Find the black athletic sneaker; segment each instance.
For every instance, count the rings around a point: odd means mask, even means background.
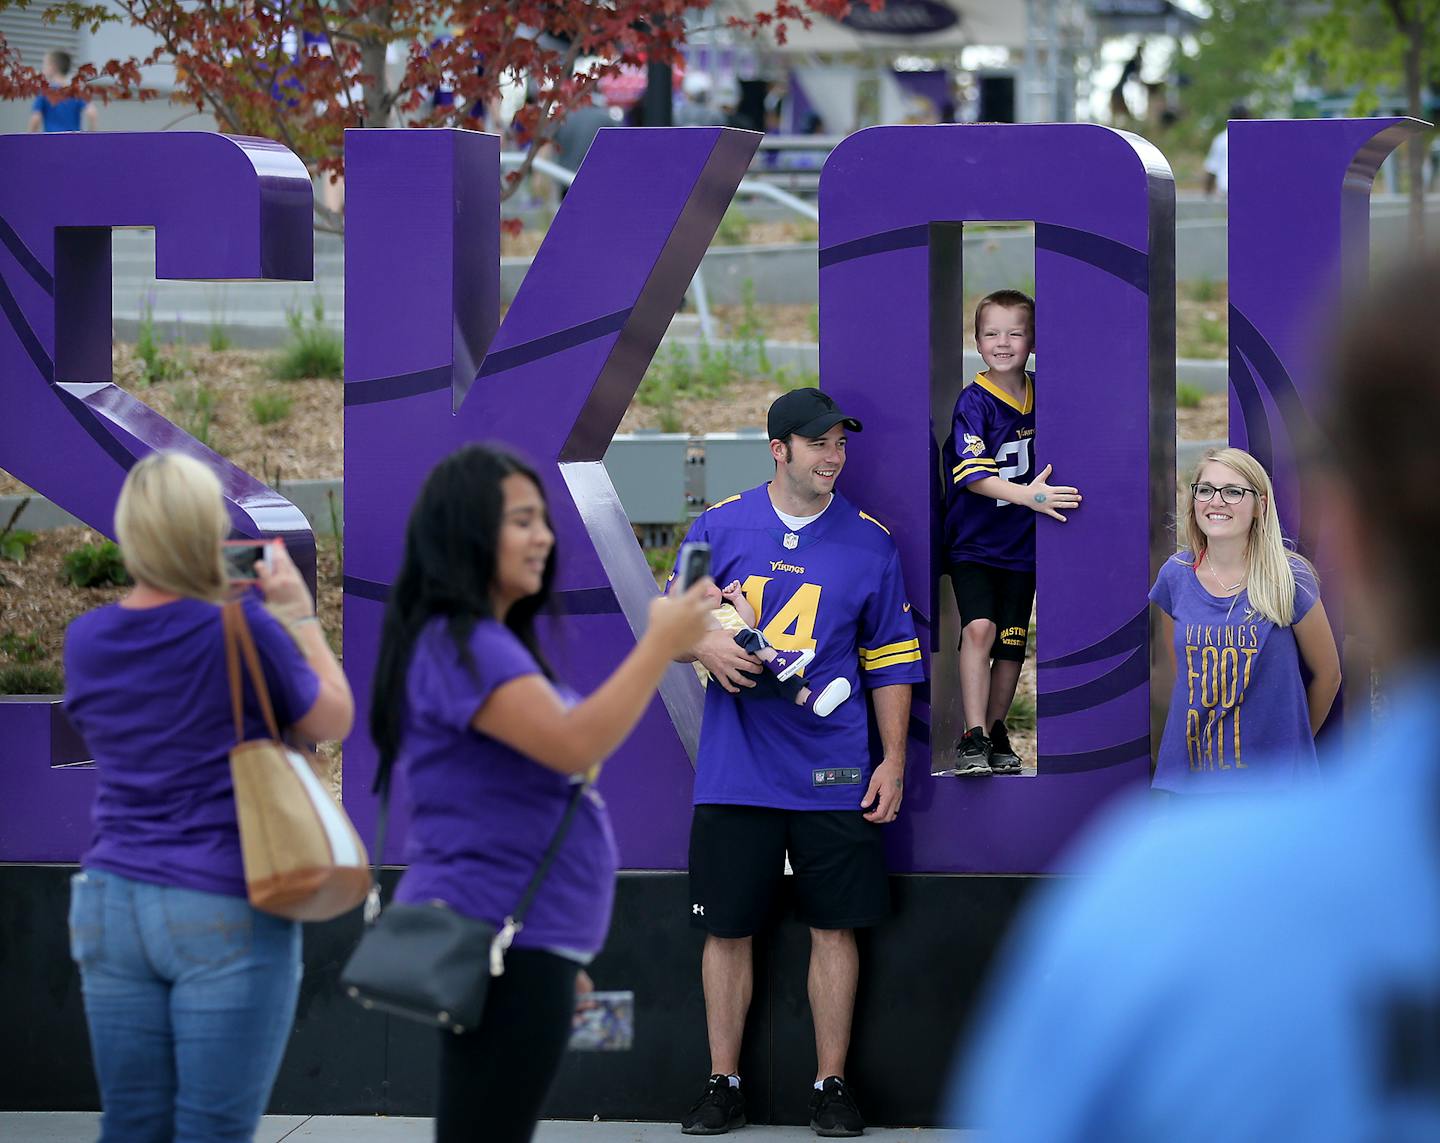
[[[694,1135],[718,1135],[746,1125],[744,1099],[739,1087],[731,1085],[727,1075],[714,1074],[710,1076],[704,1092],[681,1122],[682,1133]]]
[[[992,772],[996,774],[1022,774],[1022,760],[1013,752],[1008,735],[1008,731],[1003,721],[996,721],[990,733],[991,748],[989,763]]]
[[[956,766],[952,772],[957,776],[978,775],[990,774],[991,742],[980,727],[973,727],[966,730],[956,749]]]
[[[825,1078],[820,1089],[812,1089],[810,1108],[810,1127],[819,1137],[852,1137],[864,1134],[864,1123],[844,1080],[836,1075]]]

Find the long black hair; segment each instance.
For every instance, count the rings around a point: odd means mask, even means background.
[[[375,785],[385,782],[398,751],[405,714],[408,671],[416,641],[428,622],[442,616],[463,663],[472,673],[476,670],[468,642],[478,620],[495,618],[491,596],[504,506],[503,479],[514,474],[530,478],[544,498],[544,488],[534,470],[508,450],[492,444],[464,446],[441,461],[428,475],[410,515],[400,571],[389,594],[371,700],[370,731],[381,758]],[[556,551],[551,547],[538,593],[514,602],[503,620],[534,656],[547,677],[554,678],[535,637],[535,617],[545,608],[554,578]]]

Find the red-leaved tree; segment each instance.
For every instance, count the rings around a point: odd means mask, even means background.
[[[150,30],[158,44],[149,55],[84,64],[67,89],[52,91],[33,60],[24,65],[0,35],[0,99],[29,99],[40,93],[104,100],[161,98],[141,82],[143,66],[170,61],[178,69],[175,102],[211,113],[225,132],[266,137],[282,142],[318,173],[343,175],[343,130],[348,127],[411,125],[479,128],[485,124],[483,110],[497,104],[503,82],[527,81],[536,96],[517,114],[515,128],[531,140],[526,166],[568,111],[587,99],[602,78],[650,62],[675,62],[686,35],[684,13],[707,9],[713,0],[507,0],[503,3],[443,3],[421,0],[250,0],[246,2],[119,0],[116,8],[72,0],[47,7],[45,19],[81,29],[120,20]],[[785,41],[787,20],[808,27],[815,14],[841,18],[850,8],[849,0],[779,0],[747,25]],[[339,230],[340,218],[317,204],[317,226]],[[511,174],[506,190],[512,192],[526,172],[524,167]],[[0,0],[0,8],[28,6],[30,0]],[[863,0],[878,8],[884,0]]]

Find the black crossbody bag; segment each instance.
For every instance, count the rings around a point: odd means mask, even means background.
[[[389,803],[388,772],[381,792],[372,886],[364,911],[366,930],[340,976],[343,990],[366,1009],[377,1010],[461,1034],[479,1025],[491,977],[504,973],[504,958],[570,828],[588,782],[578,783],[554,835],[516,909],[500,927],[461,915],[441,902],[390,905],[381,911],[379,891],[379,865],[383,854]]]

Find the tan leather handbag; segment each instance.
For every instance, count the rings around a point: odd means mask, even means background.
[[[237,743],[229,754],[248,899],[255,909],[301,922],[329,920],[358,906],[366,898],[371,878],[365,848],[347,815],[320,780],[309,762],[282,741],[251,631],[239,601],[222,607],[227,665]],[[242,656],[271,737],[244,741]]]

